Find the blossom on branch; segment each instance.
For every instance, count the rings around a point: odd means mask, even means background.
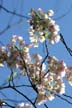
[[[50,100],[50,101],[54,99],[55,97],[55,93],[64,94],[65,92],[65,85],[61,79],[60,77],[56,76],[56,75],[49,72],[50,73],[46,74],[46,76],[42,78],[42,79],[41,83],[37,84],[37,87],[39,92],[37,100],[37,103],[40,104],[48,100]]]
[[[52,56],[54,57],[49,56],[48,59],[49,70],[50,72],[55,74],[61,77],[65,77],[65,75],[67,67],[65,63],[63,62],[65,61],[59,61],[56,57]]]
[[[40,42],[44,42],[47,38],[51,44],[52,44],[56,43],[60,41],[60,37],[58,33],[60,29],[59,27],[55,22],[50,16],[53,16],[54,14],[55,13],[51,10],[50,10],[46,13],[43,12],[41,8],[39,8],[37,12],[33,9],[32,8],[30,14],[32,18],[28,21],[30,24],[29,35],[30,33],[30,39],[31,43],[35,46],[33,47],[38,47],[38,43]]]
[[[33,54],[31,56],[29,51],[30,49],[33,45],[31,44],[26,44],[22,37],[20,36],[13,35],[12,39],[10,44],[6,45],[7,46],[0,47],[0,65],[3,66],[4,66],[5,62],[10,68],[19,69],[21,71],[21,75],[29,77],[30,80],[32,84],[32,86],[34,85],[33,89],[36,91],[37,95],[36,104],[40,104],[39,105],[47,101],[47,100],[51,100],[50,101],[54,99],[56,93],[60,94],[64,94],[65,92],[65,85],[63,81],[63,77],[67,77],[66,78],[70,84],[71,86],[72,84],[72,76],[71,78],[72,71],[72,67],[67,67],[64,61],[59,61],[56,57],[52,56],[48,56],[48,60],[47,65],[45,62],[43,63],[42,64],[43,58],[40,54]],[[30,106],[28,104],[22,103],[17,106],[20,108],[25,106],[26,108],[30,108]],[[27,67],[27,71],[26,69]]]
[[[72,67],[67,67],[66,72],[66,78],[70,85],[72,86]]]
[[[66,66],[66,64],[63,60],[59,60],[54,56],[50,56],[49,54],[44,58],[39,54],[38,53],[32,54],[30,54],[30,48],[37,47],[39,42],[43,43],[46,39],[47,41],[48,39],[49,43],[54,44],[60,41],[60,36],[58,33],[60,30],[60,28],[52,18],[50,17],[54,15],[54,14],[53,10],[49,10],[48,12],[43,12],[43,11],[40,7],[37,12],[33,9],[31,9],[30,16],[31,14],[31,19],[29,19],[30,28],[29,29],[30,40],[31,44],[26,44],[23,38],[23,37],[15,35],[12,36],[11,43],[5,46],[0,47],[0,67],[4,67],[4,66],[6,63],[8,67],[12,69],[19,69],[20,71],[20,75],[24,76],[22,77],[27,77],[30,82],[31,85],[30,85],[37,94],[37,96],[35,101],[36,103],[34,104],[39,104],[39,105],[47,101],[48,100],[52,101],[55,98],[56,94],[60,94],[61,95],[65,93],[65,84],[63,80],[63,78],[64,76],[72,87],[72,67]],[[32,108],[32,105],[23,102],[19,104],[18,103],[17,108]],[[1,104],[3,104],[2,102],[1,100]],[[47,52],[48,54],[48,49]],[[16,73],[15,76],[17,75]]]

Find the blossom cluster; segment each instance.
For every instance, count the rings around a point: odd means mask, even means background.
[[[12,43],[5,45],[7,46],[0,47],[0,66],[3,66],[5,61],[9,67],[14,68],[18,68],[19,66],[20,69],[24,68],[24,64],[22,59],[23,58],[24,58],[25,62],[25,63],[29,63],[30,62],[30,58],[29,49],[31,46],[30,44],[25,44],[25,43],[22,37],[20,36],[13,35],[11,42]],[[21,59],[20,53],[22,56],[22,57]],[[16,45],[17,43],[17,47]]]
[[[63,62],[65,61],[60,61],[58,60],[54,57],[49,56],[48,61],[48,67],[47,67],[49,70],[50,71],[46,72],[46,65],[44,64],[42,65],[42,69],[39,67],[41,62],[41,60],[39,63],[39,61],[32,64],[31,63],[30,69],[30,71],[29,69],[31,75],[30,76],[32,81],[36,86],[38,91],[38,95],[36,103],[37,102],[39,104],[40,104],[46,101],[47,100],[53,100],[55,97],[55,93],[64,94],[65,92],[65,85],[62,78],[65,76],[66,71],[67,67],[65,63]],[[38,58],[34,58],[36,59]],[[36,61],[38,60],[34,60]],[[41,81],[40,79],[41,77]]]
[[[60,38],[59,33],[58,35],[59,29],[60,31],[59,25],[57,25],[53,19],[50,17],[54,15],[54,14],[53,10],[50,10],[46,13],[43,12],[41,8],[39,8],[37,12],[33,9],[32,8],[30,14],[32,18],[28,21],[30,25],[30,27],[29,31],[30,37],[29,37],[32,44],[33,42],[34,47],[37,47],[38,46],[38,42],[44,42],[47,38],[51,44],[53,44],[59,42]]]
[[[71,86],[72,84],[72,67],[67,66],[63,60],[59,60],[54,56],[50,56],[50,54],[47,58],[47,62],[41,62],[44,60],[42,56],[41,55],[37,53],[38,54],[30,54],[30,48],[32,48],[38,46],[39,41],[42,42],[44,42],[47,38],[51,44],[57,43],[60,39],[60,37],[58,33],[59,29],[59,27],[52,18],[49,18],[54,15],[54,12],[51,10],[50,10],[46,13],[43,12],[39,7],[38,12],[35,12],[32,8],[30,14],[32,18],[29,20],[30,26],[29,32],[30,36],[30,40],[31,42],[30,44],[26,44],[22,36],[13,35],[10,43],[5,46],[0,47],[0,67],[4,67],[5,64],[11,68],[15,69],[19,69],[22,73],[23,76],[28,76],[30,79],[33,85],[35,85],[36,90],[37,94],[36,104],[40,104],[48,100],[52,100],[56,97],[55,96],[56,93],[63,94],[65,93],[65,84],[63,80],[63,77],[65,77],[67,81],[68,81]],[[23,107],[28,108],[33,107],[28,104],[24,103],[22,103],[18,105],[17,108],[21,108]]]
[[[65,75],[66,67],[67,69],[66,65],[63,60],[61,61],[60,61],[55,57],[54,56],[52,57],[49,56],[48,58],[49,70],[50,72],[55,74],[61,77],[64,77]]]
[[[22,72],[22,75],[27,75],[26,71],[24,69],[25,65],[26,65],[29,71],[29,73],[28,73],[31,80],[34,85],[35,83],[38,92],[38,96],[36,102],[36,103],[40,104],[46,101],[47,100],[53,100],[55,97],[55,93],[64,94],[65,92],[65,85],[63,81],[63,77],[67,77],[66,78],[72,86],[72,67],[67,67],[65,63],[63,62],[65,61],[59,61],[56,57],[48,56],[48,65],[44,64],[46,63],[41,63],[43,59],[43,57],[39,54],[34,54],[30,55],[29,50],[32,46],[31,44],[26,44],[21,36],[19,36],[13,35],[12,39],[10,44],[6,45],[7,46],[0,47],[0,66],[3,67],[5,62],[6,62],[9,67],[13,68],[17,68],[25,72]],[[25,62],[25,63],[24,65],[23,58]],[[47,70],[48,68],[48,72],[46,72]]]

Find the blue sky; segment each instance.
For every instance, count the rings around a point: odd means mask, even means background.
[[[52,18],[57,19],[57,24],[61,25],[60,26],[61,31],[60,31],[63,35],[65,40],[70,48],[72,48],[72,11],[69,13],[65,15],[67,16],[59,18],[61,16],[67,12],[70,8],[72,4],[72,0],[3,0],[3,5],[8,9],[13,11],[14,7],[17,11],[17,13],[23,14],[27,16],[28,16],[28,14],[31,8],[34,8],[36,11],[38,8],[42,8],[45,12],[50,9],[53,9],[55,13],[54,17]],[[29,24],[28,24],[26,19],[24,19],[22,23],[20,25],[16,26],[13,27],[1,35],[0,36],[0,42],[1,40],[4,44],[8,44],[6,43],[10,42],[11,36],[14,35],[14,34],[23,36],[26,41],[28,42],[28,30]],[[63,60],[67,63],[65,64],[72,66],[72,58],[67,51],[64,46],[60,41],[59,43],[49,47],[50,54],[56,56],[58,59]],[[72,106],[60,99],[56,97],[56,99],[52,101],[48,101],[47,103],[50,108],[72,108]],[[8,14],[2,10],[0,12],[0,31],[2,31],[4,27],[5,28],[8,23],[9,19],[11,16],[12,15]],[[0,72],[0,81],[2,84],[3,79],[5,79],[9,73],[9,70],[6,66],[3,70],[1,67]],[[71,95],[72,95],[72,88],[65,80],[66,84],[66,94]],[[13,19],[12,23],[13,23],[19,20],[19,19],[20,18],[15,16]],[[42,54],[41,49],[40,47],[39,49],[35,50],[37,52]],[[14,93],[13,95],[9,94],[14,98],[15,98]],[[5,91],[6,93],[9,91]],[[27,93],[28,95],[28,92]]]

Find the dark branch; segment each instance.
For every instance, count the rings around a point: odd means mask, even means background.
[[[50,108],[45,104],[43,105],[47,108]]]
[[[62,95],[68,98],[72,99],[72,96],[71,96],[64,94]]]
[[[62,34],[60,32],[61,41],[67,50],[72,57],[72,49],[69,48],[66,43]]]
[[[11,24],[7,23],[9,24],[1,31],[0,30],[0,35],[4,34],[6,31],[19,24],[22,22],[22,19],[18,19],[20,20],[14,23],[15,24]]]
[[[15,12],[11,11],[4,7],[5,6],[0,5],[0,9],[1,8],[6,12],[14,15],[20,17],[27,19],[31,19],[30,18],[24,15],[19,14]]]
[[[55,94],[55,95],[66,102],[71,105],[72,105],[72,101],[71,103],[68,99],[66,99],[63,97],[57,94]]]
[[[36,108],[35,104],[30,100],[32,99],[30,99],[24,94],[15,88],[16,87],[11,87],[12,89],[18,93],[25,98],[32,104],[34,108]]]

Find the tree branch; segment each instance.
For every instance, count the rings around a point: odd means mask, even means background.
[[[11,11],[4,7],[5,6],[0,5],[0,9],[1,8],[6,12],[14,15],[20,17],[27,19],[31,19],[30,18],[24,15],[19,14],[15,12]]]
[[[60,32],[61,41],[67,50],[72,57],[72,49],[69,48],[66,43],[64,39],[62,34]]]

